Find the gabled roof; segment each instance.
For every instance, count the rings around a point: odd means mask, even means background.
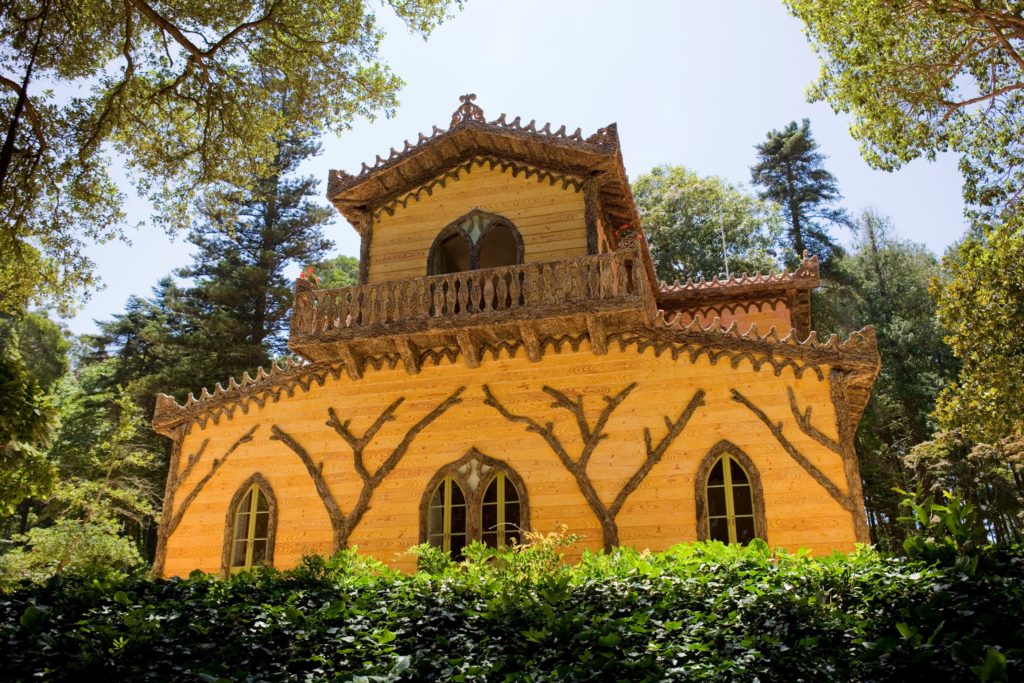
[[[609,229],[627,224],[639,230],[640,224],[622,159],[617,129],[614,123],[584,138],[579,128],[569,134],[564,125],[553,131],[550,123],[538,128],[534,120],[523,126],[519,116],[509,122],[504,114],[489,122],[485,119],[483,110],[473,102],[477,96],[471,94],[460,97],[462,103],[454,113],[447,130],[434,126],[430,135],[420,134],[415,144],[406,140],[401,150],[392,148],[387,158],[378,157],[372,166],[364,163],[357,176],[338,170],[330,171],[327,192],[328,198],[359,231],[367,213],[396,200],[457,166],[473,159],[503,160],[576,178],[583,184],[592,183],[600,201]]]

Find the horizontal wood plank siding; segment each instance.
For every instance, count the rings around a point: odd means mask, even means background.
[[[413,439],[407,454],[380,486],[349,541],[362,551],[404,570],[412,570],[415,561],[403,551],[419,541],[419,503],[429,481],[441,467],[462,457],[471,448],[509,464],[523,479],[529,497],[533,529],[546,532],[563,524],[585,539],[569,552],[569,560],[601,545],[601,529],[574,480],[539,435],[506,420],[484,402],[484,383],[511,411],[553,424],[555,432],[574,457],[582,446],[574,418],[566,411],[553,409],[543,386],[552,386],[573,398],[582,393],[587,419],[595,420],[605,401],[633,381],[638,385],[606,423],[608,438],[595,449],[588,471],[600,497],[607,505],[644,459],[643,430],[649,428],[655,441],[665,435],[664,415],[674,420],[698,389],[706,392],[705,400],[662,460],[627,500],[617,518],[621,543],[656,550],[696,538],[695,475],[706,454],[723,438],[731,441],[751,458],[761,475],[770,545],[794,549],[805,546],[819,552],[852,550],[857,539],[851,516],[789,456],[755,414],[731,398],[730,389],[737,389],[783,428],[784,435],[844,493],[848,488],[841,458],[798,430],[789,405],[787,387],[794,389],[800,407],[813,406],[813,425],[831,438],[837,437],[829,383],[808,370],[798,380],[789,368],[777,376],[769,365],[756,372],[748,361],[710,363],[704,355],[692,364],[690,359],[611,345],[606,355],[594,355],[585,341],[577,352],[547,353],[540,362],[530,363],[521,350],[516,357],[486,355],[476,370],[462,362],[425,365],[419,374],[409,376],[403,368],[368,370],[360,381],[345,376],[277,400],[193,429],[184,439],[179,472],[186,467],[188,456],[208,440],[203,454],[175,495],[179,503],[240,435],[257,425],[252,439],[232,453],[193,502],[167,543],[165,575],[184,575],[196,568],[212,572],[220,570],[227,509],[234,493],[256,471],[270,483],[279,504],[275,566],[293,567],[304,553],[330,553],[332,533],[330,521],[301,459],[280,441],[269,438],[275,424],[303,445],[318,464],[343,513],[352,510],[361,491],[350,449],[327,423],[330,407],[360,435],[394,399],[406,399],[366,448],[366,465],[373,472],[415,423],[459,387],[466,387],[460,401]]]
[[[383,211],[374,222],[370,254],[369,283],[425,276],[428,253],[436,236],[445,226],[476,208],[506,217],[518,228],[524,240],[524,262],[546,261],[585,255],[587,251],[583,193],[571,185],[565,189],[560,181],[552,185],[548,180],[514,175],[512,170],[492,169],[485,165],[460,171],[458,180],[449,180],[444,187],[436,186],[432,193],[410,201],[406,207],[397,207],[393,216]]]

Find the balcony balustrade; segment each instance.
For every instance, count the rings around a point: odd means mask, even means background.
[[[564,328],[591,325],[609,315],[635,318],[638,323],[654,314],[653,291],[636,247],[605,254],[385,282],[336,289],[316,290],[301,280],[297,287],[291,323],[290,349],[312,360],[339,356],[336,344],[363,346],[398,336],[421,347],[430,346],[430,336],[452,335],[461,330],[484,329],[491,338],[518,337],[523,323]]]

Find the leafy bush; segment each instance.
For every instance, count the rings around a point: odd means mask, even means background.
[[[621,548],[609,554],[588,554],[574,567],[557,561],[564,537],[554,535],[499,552],[476,545],[466,550],[467,560],[408,576],[349,550],[329,559],[310,557],[291,571],[259,570],[224,581],[198,573],[184,580],[98,579],[58,577],[41,586],[25,585],[0,596],[0,640],[8,679],[191,680],[361,680],[548,681],[775,680],[1007,680],[1020,674],[1024,659],[1024,548],[979,548],[969,572],[958,562],[933,563],[882,556],[869,549],[825,558],[775,552],[759,541],[744,549],[715,543],[680,545],[659,554]]]
[[[90,577],[121,578],[144,567],[145,563],[134,543],[122,535],[116,524],[109,520],[91,521],[61,519],[51,526],[35,528],[13,539],[23,545],[9,550],[0,557],[0,587],[15,585],[22,581],[42,582],[57,574],[66,573]]]

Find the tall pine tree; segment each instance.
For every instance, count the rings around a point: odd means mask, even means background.
[[[297,133],[280,143],[271,174],[257,182],[252,188],[222,187],[208,192],[198,207],[199,218],[190,231],[189,239],[197,248],[191,265],[176,272],[180,276],[194,278],[185,298],[183,314],[190,323],[181,340],[194,358],[195,379],[210,383],[266,363],[286,352],[286,327],[293,296],[293,285],[284,275],[288,265],[318,262],[333,245],[323,235],[323,227],[333,219],[331,208],[315,203],[319,182],[312,177],[293,175],[300,163],[320,150],[314,138]]]
[[[799,126],[794,120],[782,130],[771,130],[764,142],[756,146],[758,161],[751,169],[753,183],[762,188],[759,197],[777,202],[781,206],[788,224],[788,240],[791,251],[785,260],[794,265],[805,250],[819,257],[826,272],[831,259],[843,251],[828,232],[831,226],[853,227],[853,223],[845,210],[835,205],[841,198],[836,178],[824,167],[825,156],[818,151],[818,146],[811,133],[809,120],[805,118]]]

